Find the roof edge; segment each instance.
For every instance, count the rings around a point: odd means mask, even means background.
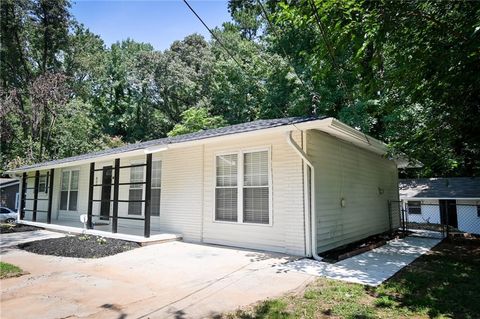
[[[387,153],[388,149],[386,144],[332,117],[324,118],[298,118],[298,122],[294,121],[288,123],[262,128],[254,129],[242,132],[236,132],[221,134],[214,136],[207,136],[197,139],[175,142],[171,142],[167,139],[161,139],[156,143],[145,145],[130,151],[121,151],[103,155],[93,156],[89,158],[67,161],[60,163],[54,163],[44,162],[46,165],[40,166],[44,163],[35,164],[32,167],[26,166],[6,171],[7,174],[15,174],[32,171],[81,165],[94,161],[103,160],[110,160],[116,158],[122,158],[163,151],[174,148],[185,147],[202,143],[208,143],[226,139],[234,138],[239,135],[246,136],[250,136],[268,132],[296,130],[317,129],[333,135],[338,138],[352,143],[378,154],[383,155]],[[154,142],[155,140],[146,142]]]

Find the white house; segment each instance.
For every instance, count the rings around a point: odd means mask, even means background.
[[[400,221],[389,218],[388,203],[392,200],[398,201],[398,184],[396,163],[385,156],[387,150],[384,144],[332,118],[285,118],[270,120],[263,120],[123,146],[118,148],[17,168],[8,173],[22,178],[22,219],[31,221],[82,227],[78,215],[87,213],[90,227],[99,230],[145,236],[166,233],[181,234],[185,241],[211,243],[279,252],[302,256],[315,256],[319,253],[397,227]]]
[[[480,234],[480,179],[475,177],[458,177],[454,178],[440,178],[408,179],[400,180],[399,184],[400,194],[400,198],[407,214],[407,221],[411,223],[423,223],[445,225],[447,224],[462,231],[475,234]]]

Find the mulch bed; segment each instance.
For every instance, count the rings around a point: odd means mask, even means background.
[[[406,236],[402,233],[397,231],[392,233],[385,233],[372,236],[366,238],[346,245],[340,247],[320,254],[319,255],[324,258],[324,261],[334,263],[343,260],[384,245],[388,241],[395,238],[402,238]]]
[[[86,258],[96,258],[110,256],[140,247],[140,243],[131,242],[117,239],[105,238],[97,236],[87,235],[79,235],[77,236],[69,236],[58,238],[35,241],[19,245],[19,248],[23,249],[29,252],[45,255],[50,255],[67,257]]]
[[[23,232],[41,230],[42,228],[27,225],[19,224],[0,224],[0,234],[11,233]]]

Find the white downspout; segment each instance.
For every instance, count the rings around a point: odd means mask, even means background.
[[[310,233],[307,232],[307,243],[310,242],[310,248],[312,257],[316,260],[321,261],[323,258],[318,255],[317,251],[316,220],[315,197],[315,173],[314,166],[305,153],[293,139],[292,134],[292,131],[287,132],[287,142],[297,153],[304,161],[310,169],[311,174],[310,185],[310,205],[308,205],[309,214],[306,213],[307,230],[310,225]],[[305,175],[307,172],[305,169]],[[307,252],[308,255],[308,249]]]

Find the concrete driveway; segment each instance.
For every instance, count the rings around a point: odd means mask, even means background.
[[[10,318],[120,318],[195,318],[214,317],[220,313],[234,310],[239,307],[302,288],[316,277],[308,274],[282,271],[280,265],[293,259],[284,255],[213,246],[192,244],[181,242],[170,242],[140,248],[113,256],[97,259],[80,259],[38,255],[15,249],[9,249],[2,252],[1,260],[18,265],[30,274],[1,281],[1,317],[5,319]]]

